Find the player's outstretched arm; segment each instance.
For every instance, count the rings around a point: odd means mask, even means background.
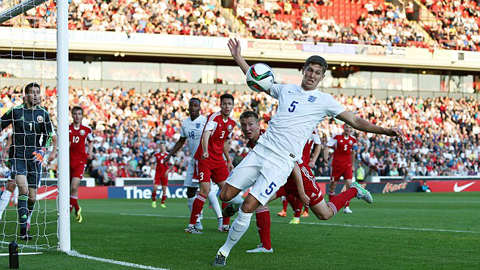
[[[349,112],[345,111],[336,116],[336,118],[346,123],[356,129],[366,132],[378,134],[383,134],[389,136],[398,137],[403,140],[403,134],[401,130],[397,128],[383,128],[373,124],[368,121],[364,119],[354,115]]]
[[[185,137],[180,137],[179,139],[174,146],[167,156],[165,160],[169,163],[171,158],[177,151],[181,149],[181,148],[184,144],[187,138]],[[195,154],[194,152],[193,155]]]
[[[249,66],[242,56],[241,53],[241,46],[239,40],[235,38],[231,38],[228,42],[228,47],[230,50],[231,54],[233,58],[237,64],[242,70],[244,74],[246,74],[249,68]]]

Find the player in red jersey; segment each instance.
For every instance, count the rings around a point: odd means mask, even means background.
[[[355,137],[351,135],[353,129],[349,125],[345,124],[343,134],[338,134],[331,138],[327,145],[334,150],[333,155],[333,159],[331,164],[332,168],[330,180],[329,192],[328,194],[330,200],[335,194],[335,189],[338,181],[343,177],[345,184],[345,188],[348,189],[352,183],[353,173],[353,166],[355,158],[354,153],[352,149],[357,146],[357,141]],[[348,201],[344,209],[344,213],[350,214],[352,212],[349,207],[351,201]]]
[[[202,210],[206,199],[210,190],[210,181],[212,181],[222,188],[226,179],[233,168],[232,161],[229,156],[229,150],[230,148],[229,139],[236,123],[230,116],[234,106],[234,97],[229,94],[223,94],[220,98],[220,102],[221,111],[208,116],[206,124],[202,135],[201,142],[194,157],[197,163],[193,178],[199,180],[200,184],[200,189],[194,202],[189,224],[185,230],[187,233],[200,234],[195,225],[196,221]],[[240,205],[243,201],[240,196],[237,196],[227,203],[222,203],[222,208],[226,207],[229,203]],[[223,231],[228,231],[229,218],[223,218]]]
[[[83,218],[81,212],[81,208],[78,203],[78,188],[87,164],[87,159],[93,159],[93,140],[91,128],[82,124],[84,110],[80,107],[76,106],[72,108],[72,114],[73,122],[69,128],[70,150],[70,170],[71,184],[70,207],[70,212],[75,207],[76,219],[78,223],[82,222]],[[88,140],[88,154],[86,151],[86,144]]]
[[[305,146],[303,150],[302,158],[303,164],[308,165],[308,166],[304,166],[309,170],[314,167],[320,153],[321,147],[320,148],[321,141],[317,129],[314,129],[311,136],[307,141]],[[281,212],[277,213],[278,216],[286,217],[286,211],[289,202],[295,210],[297,210],[299,206],[301,211],[302,206],[301,204],[293,205],[296,199],[291,196],[294,196],[290,194],[290,198],[282,197],[283,208]],[[308,206],[305,206],[305,210],[303,212],[295,213],[294,219],[289,223],[294,224],[298,224],[300,215],[303,217],[309,217],[308,210]],[[314,152],[311,158],[311,149],[314,144]]]
[[[173,166],[169,166],[167,158],[168,154],[166,150],[166,145],[163,141],[160,145],[160,152],[155,153],[154,155],[156,159],[156,168],[153,188],[152,195],[152,207],[156,209],[156,201],[158,186],[161,185],[162,187],[162,194],[161,207],[166,208],[165,204],[166,198],[166,191],[168,184],[168,173],[173,170]]]

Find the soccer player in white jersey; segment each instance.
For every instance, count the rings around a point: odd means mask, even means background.
[[[270,122],[266,133],[260,137],[256,146],[231,173],[226,184],[221,190],[220,199],[227,202],[236,196],[241,191],[247,188],[252,187],[239,210],[238,216],[232,224],[226,242],[218,251],[213,264],[215,266],[226,266],[226,260],[231,250],[248,228],[253,213],[259,205],[265,205],[269,200],[287,180],[294,167],[294,162],[300,160],[302,156],[302,150],[313,130],[327,116],[334,117],[348,124],[354,128],[362,131],[391,136],[402,136],[400,130],[396,128],[382,128],[371,123],[346,111],[331,95],[317,91],[317,86],[324,77],[328,66],[324,58],[314,55],[307,59],[302,69],[303,78],[301,85],[289,84],[275,84],[266,93],[279,100],[276,113]],[[228,46],[234,59],[245,74],[248,70],[249,66],[241,55],[240,42],[236,39],[229,39]],[[357,198],[363,198],[372,204],[373,200],[369,192],[358,186]],[[332,214],[332,209],[323,201],[321,210]]]
[[[188,147],[190,154],[190,159],[188,164],[187,173],[184,184],[187,188],[187,195],[188,199],[187,201],[190,212],[192,211],[192,207],[199,185],[199,181],[194,179],[193,178],[195,163],[193,157],[200,143],[200,139],[207,120],[206,116],[200,115],[201,101],[197,98],[191,98],[189,101],[189,113],[190,117],[185,119],[182,124],[180,137],[165,159],[169,161],[174,154],[183,147],[184,143],[188,140]],[[217,198],[217,194],[219,189],[217,185],[212,183],[210,192],[209,192],[208,197],[211,206],[218,218],[219,230],[222,229],[223,218],[221,208]],[[200,218],[195,226],[198,229],[203,229]]]

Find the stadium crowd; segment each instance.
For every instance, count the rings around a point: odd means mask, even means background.
[[[306,5],[301,17],[301,21],[296,24],[292,23],[291,18],[277,19],[276,15],[279,12],[273,8],[270,10],[264,9],[260,6],[256,6],[252,8],[243,9],[239,16],[245,23],[254,38],[310,41],[319,42],[325,42],[348,43],[372,45],[427,47],[424,41],[423,32],[415,27],[414,24],[406,19],[405,12],[399,8],[391,4],[386,5],[386,9],[381,5],[376,6],[370,2],[365,5],[369,9],[357,19],[357,25],[351,24],[347,26],[336,23],[333,17],[327,19],[323,16],[319,15],[318,11],[313,4]],[[300,9],[300,6],[293,9]]]
[[[240,4],[235,8],[235,15],[244,23],[246,30],[245,36],[263,39],[298,40],[303,41],[348,43],[372,45],[443,48],[475,51],[480,48],[480,8],[474,0],[444,1],[425,0],[424,3],[439,19],[433,22],[420,22],[426,32],[409,19],[407,10],[391,3],[377,4],[372,1],[364,1],[363,13],[356,20],[356,24],[352,23],[347,25],[336,23],[334,16],[326,16],[319,11],[318,5],[331,6],[332,2],[328,0],[322,1],[285,1],[266,2],[262,5],[247,6]],[[132,33],[144,33],[213,36],[228,36],[232,33],[238,34],[239,29],[223,17],[221,3],[214,0],[156,0],[134,1],[73,0],[69,8],[69,19],[68,26],[70,30],[109,31]],[[8,26],[21,27],[55,28],[56,18],[55,3],[53,0],[27,12],[27,16],[14,18],[3,24]],[[427,44],[425,34],[429,34],[435,41]]]
[[[480,31],[479,27],[480,23],[480,8],[478,5],[480,2],[471,0],[449,1],[442,1],[424,0],[423,2],[426,6],[437,18],[439,22],[422,22],[425,28],[434,39],[437,40],[441,47],[446,49],[469,50],[473,51],[478,50],[480,43]]]
[[[357,160],[362,162],[380,175],[385,175],[410,177],[416,175],[477,175],[480,171],[479,155],[480,151],[480,105],[476,99],[464,99],[456,100],[446,97],[430,98],[426,99],[410,97],[392,97],[382,101],[372,96],[346,96],[342,94],[335,97],[346,109],[382,126],[399,126],[404,130],[407,138],[404,142],[382,136],[360,133],[355,134],[358,140],[358,146],[355,153]],[[219,110],[219,97],[222,93],[215,91],[182,90],[177,92],[172,89],[151,90],[146,93],[139,93],[132,89],[113,88],[99,89],[72,87],[70,93],[71,105],[81,105],[85,111],[84,124],[92,127],[95,140],[94,147],[95,158],[89,163],[86,173],[96,178],[99,184],[112,184],[116,177],[153,177],[155,166],[154,152],[158,150],[159,142],[166,141],[167,149],[171,149],[179,137],[181,122],[187,115],[188,100],[195,95],[202,100],[202,114],[206,115]],[[244,110],[253,110],[261,114],[261,127],[266,127],[275,110],[275,100],[264,94],[233,92],[236,102],[232,117],[237,120]],[[230,154],[236,166],[247,153],[248,148],[237,126],[233,134]],[[21,93],[21,87],[3,87],[1,91],[1,110],[2,114],[11,107],[22,103],[19,95],[11,95],[7,93]],[[174,158],[173,162],[175,167],[172,177],[183,177],[191,155],[185,146]],[[334,135],[342,132],[342,124],[333,119],[321,123],[319,129],[323,143]],[[43,105],[48,109],[53,119],[57,119],[54,107],[56,103],[56,90],[46,86]],[[314,170],[316,176],[329,176],[328,162],[321,155]],[[4,167],[0,173],[5,173]],[[52,169],[56,169],[54,163]]]

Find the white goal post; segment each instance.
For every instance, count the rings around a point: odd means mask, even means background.
[[[70,224],[70,211],[69,207],[70,189],[69,150],[69,93],[68,70],[68,0],[56,0],[57,10],[57,16],[56,20],[57,26],[57,42],[56,46],[57,50],[57,91],[58,95],[57,104],[58,125],[57,129],[58,139],[58,174],[59,178],[58,185],[58,225],[57,229],[58,239],[58,250],[66,252],[71,251]],[[43,4],[47,0],[28,0],[11,7],[0,13],[0,24],[20,15],[37,6]]]
[[[57,0],[57,74],[58,104],[57,108],[58,112],[58,160],[59,166],[58,170],[59,174],[59,198],[58,202],[59,218],[59,250],[66,252],[71,251],[70,224],[70,212],[69,208],[70,188],[69,149],[69,102],[68,61],[69,57],[68,52],[68,0]]]

